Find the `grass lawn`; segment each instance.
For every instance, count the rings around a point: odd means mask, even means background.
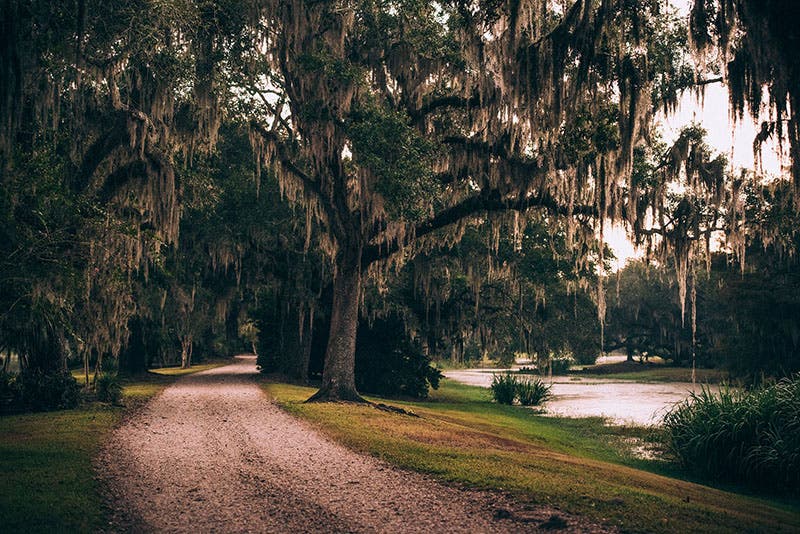
[[[145,377],[134,381],[126,380],[122,382],[125,407],[117,407],[96,403],[89,403],[77,409],[60,411],[6,416],[0,417],[0,532],[85,532],[97,530],[103,524],[103,511],[97,485],[93,478],[92,459],[102,446],[111,431],[126,413],[145,402],[175,380],[175,376],[206,369],[222,363],[195,366],[188,370],[172,369],[156,370]]]
[[[303,404],[314,389],[284,384],[264,383],[263,387],[284,409],[309,421],[328,435],[354,449],[372,454],[400,466],[431,474],[441,479],[475,487],[510,491],[526,502],[546,504],[633,532],[797,532],[800,527],[800,506],[794,501],[765,499],[730,492],[667,476],[673,468],[661,462],[636,459],[621,446],[627,439],[648,439],[647,429],[605,427],[599,419],[555,419],[535,415],[528,409],[491,403],[488,390],[445,381],[427,402],[391,402],[421,416],[416,418],[353,404]]]
[[[570,373],[579,376],[595,377],[607,379],[632,380],[640,382],[691,382],[691,369],[684,367],[674,367],[661,364],[641,364],[637,362],[619,362],[610,364],[597,365],[588,367],[584,371]],[[696,382],[707,384],[719,384],[729,379],[725,371],[718,369],[705,369],[697,368],[696,373]]]

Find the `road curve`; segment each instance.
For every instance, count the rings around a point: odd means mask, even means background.
[[[449,487],[422,475],[397,469],[377,459],[350,451],[326,438],[307,425],[282,411],[262,393],[253,377],[257,374],[254,357],[239,357],[230,365],[186,376],[170,386],[115,431],[96,463],[112,511],[108,531],[161,532],[511,532],[534,531],[553,514],[551,509],[520,508],[504,496]],[[569,519],[569,530],[594,532],[604,530]]]

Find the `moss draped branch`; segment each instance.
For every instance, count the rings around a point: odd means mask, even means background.
[[[323,210],[328,223],[333,227],[335,233],[338,219],[335,217],[333,204],[330,199],[323,193],[319,183],[296,164],[293,159],[289,149],[276,131],[266,129],[261,123],[251,120],[250,125],[251,129],[257,133],[266,141],[274,147],[277,160],[282,169],[294,176],[303,186],[305,192],[310,194],[318,201],[319,205]],[[339,231],[343,231],[340,227]]]
[[[505,198],[496,190],[485,190],[437,213],[436,215],[416,225],[411,233],[415,238],[419,238],[481,213],[507,211],[515,211],[524,212],[530,209],[537,208],[544,209],[555,215],[597,217],[599,212],[595,206],[583,205],[577,205],[570,208],[559,203],[553,196],[546,193],[534,195]],[[387,258],[403,248],[403,243],[396,240],[388,242],[375,243],[365,247],[362,258],[362,265],[366,267],[375,262]]]

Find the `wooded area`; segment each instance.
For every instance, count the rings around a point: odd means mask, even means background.
[[[800,169],[800,38],[794,26],[800,8],[792,1],[694,0],[688,18],[658,0],[395,1],[355,0],[333,2],[250,0],[158,2],[4,0],[0,24],[0,341],[4,375],[18,359],[21,375],[57,376],[81,365],[87,384],[104,372],[138,373],[152,367],[253,350],[264,370],[320,384],[312,400],[361,400],[359,390],[423,397],[439,377],[431,360],[506,359],[519,352],[591,363],[603,349],[658,354],[683,365],[724,366],[751,382],[800,370],[800,271],[797,264]],[[662,141],[653,117],[674,110],[681,95],[724,80],[738,121],[763,120],[753,146],[779,142],[791,164],[782,175],[735,168],[705,143],[702,125],[687,127],[670,145]],[[604,235],[611,224],[622,224],[648,257],[612,275]]]

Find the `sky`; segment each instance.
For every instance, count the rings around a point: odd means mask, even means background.
[[[707,142],[712,149],[727,156],[733,168],[754,168],[753,140],[758,127],[747,114],[741,121],[736,122],[731,119],[727,88],[721,83],[707,85],[704,96],[700,102],[689,90],[684,95],[675,113],[669,116],[662,114],[656,117],[665,142],[670,145],[677,137],[682,128],[694,122],[707,129]],[[613,227],[606,230],[605,235],[607,244],[614,252],[617,259],[612,266],[614,271],[623,267],[629,258],[642,256],[644,251],[636,251],[621,227]],[[779,156],[774,143],[766,143],[762,150],[762,168],[765,173],[779,174],[788,163]]]
[[[727,86],[721,83],[707,85],[702,99],[698,100],[689,90],[685,92],[675,113],[669,116],[662,114],[656,117],[665,142],[670,145],[677,137],[681,129],[694,121],[707,130],[707,142],[712,149],[727,156],[734,170],[741,168],[754,169],[753,141],[758,127],[747,114],[739,123],[731,120]],[[644,251],[636,251],[621,227],[606,228],[605,235],[607,244],[614,252],[617,258],[612,268],[616,270],[624,266],[628,258],[642,256]],[[779,156],[774,143],[766,143],[762,150],[762,171],[778,175],[787,164],[786,159]],[[671,4],[677,8],[679,12],[687,16],[689,12],[689,0],[670,0]]]

